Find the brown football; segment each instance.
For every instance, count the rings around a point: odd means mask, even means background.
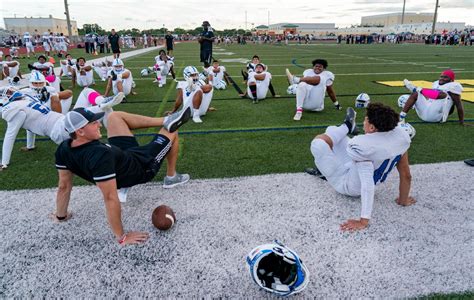
[[[154,209],[152,216],[152,222],[155,227],[161,230],[167,230],[171,228],[174,224],[176,222],[176,218],[174,213],[172,209],[169,207],[165,205],[160,205]]]

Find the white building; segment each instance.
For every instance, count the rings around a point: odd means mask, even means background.
[[[22,34],[27,31],[31,34],[36,33],[41,34],[44,32],[50,31],[56,33],[62,33],[67,36],[68,34],[67,21],[63,19],[53,18],[51,14],[48,18],[41,18],[43,17],[35,18],[31,17],[29,18],[25,17],[21,18],[4,18],[4,22],[6,27],[6,30],[14,32],[18,34]],[[71,21],[71,26],[72,36],[78,36],[77,22],[75,21]]]
[[[399,13],[379,14],[380,15],[365,16],[361,18],[361,26],[381,26],[388,27],[399,24],[422,23],[432,23],[434,19],[434,13],[411,13],[405,12],[404,16],[400,11]]]
[[[278,23],[274,24],[271,24],[268,26],[263,25],[255,27],[258,34],[279,35],[288,35],[286,34],[305,36],[303,35],[326,36],[335,32],[335,23]]]

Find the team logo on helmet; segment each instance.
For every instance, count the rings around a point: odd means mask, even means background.
[[[306,287],[309,281],[309,273],[303,262],[295,252],[277,241],[271,244],[260,245],[252,250],[247,257],[247,262],[251,276],[255,283],[263,289],[281,296],[286,296],[300,292]]]

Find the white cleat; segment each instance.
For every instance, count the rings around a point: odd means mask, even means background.
[[[299,77],[292,75],[288,68],[285,70],[288,81],[290,85],[299,83],[300,79]]]
[[[193,122],[198,123],[202,123],[203,122],[201,118],[197,115],[192,118]]]
[[[122,102],[125,97],[125,95],[123,92],[119,92],[117,95],[104,98],[103,102],[98,105],[101,110],[107,110],[118,104]]]
[[[293,118],[293,120],[298,121],[300,121],[302,117],[302,113],[301,111],[297,111]]]

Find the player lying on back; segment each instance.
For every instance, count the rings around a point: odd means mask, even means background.
[[[346,135],[356,132],[356,113],[352,108],[348,108],[344,123],[339,126],[329,126],[324,133],[315,137],[311,144],[311,151],[314,157],[316,168],[314,174],[320,177],[324,177],[337,192],[348,196],[361,197],[361,213],[359,219],[349,219],[340,226],[341,230],[346,231],[360,230],[367,227],[372,214],[374,200],[375,186],[384,181],[395,166],[400,174],[399,191],[399,196],[396,200],[398,205],[406,206],[414,204],[415,200],[409,196],[411,184],[411,177],[407,152],[411,142],[409,135],[404,129],[397,125],[399,116],[393,109],[380,103],[370,103],[367,108],[366,115],[363,123],[365,134],[356,136],[350,139]]]
[[[402,112],[400,114],[400,120],[404,122],[407,114],[413,106],[419,118],[426,122],[446,122],[448,116],[454,112],[454,106],[456,107],[458,114],[460,124],[465,126],[464,119],[464,109],[461,99],[461,95],[463,88],[460,83],[454,81],[455,79],[455,73],[451,70],[446,70],[441,73],[439,80],[433,82],[432,89],[417,87],[406,79],[404,81],[405,87],[412,92],[411,95],[404,95],[399,98],[398,105],[402,108]]]

